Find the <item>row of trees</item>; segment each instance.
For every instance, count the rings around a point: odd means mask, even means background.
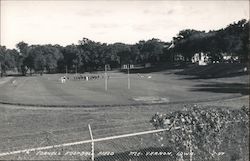
[[[103,43],[95,42],[86,38],[82,38],[77,45],[74,44],[63,47],[59,45],[29,45],[24,42],[19,42],[16,46],[18,50],[12,49],[14,50],[7,49],[3,46],[0,46],[1,50],[0,54],[1,54],[0,61],[2,68],[2,74],[7,70],[16,69],[20,72],[25,75],[27,71],[32,71],[39,72],[46,71],[50,73],[55,72],[65,72],[67,66],[68,71],[72,71],[76,69],[81,72],[99,70],[97,69],[103,68],[105,64],[110,64],[111,68],[115,68],[119,67],[123,64],[141,64],[149,62],[154,64],[158,63],[162,59],[160,59],[163,54],[163,48],[165,43],[157,39],[154,39],[146,41],[141,41],[138,43],[133,45],[129,45],[122,43],[107,44]]]
[[[172,42],[164,42],[158,39],[153,39],[146,41],[139,41],[138,43],[130,45],[129,44],[119,43],[109,44],[96,42],[85,38],[81,39],[78,44],[74,44],[63,47],[59,45],[30,45],[24,42],[20,42],[16,45],[17,49],[8,49],[4,46],[0,46],[0,67],[1,73],[5,73],[8,70],[15,69],[25,75],[28,71],[43,72],[41,71],[54,72],[65,72],[65,67],[67,67],[69,72],[76,69],[81,72],[88,71],[98,70],[98,68],[103,68],[105,64],[110,64],[111,68],[119,67],[124,64],[143,64],[147,63],[156,64],[175,61],[175,56],[179,54],[185,58],[185,62],[191,61],[192,56],[196,53],[201,52],[207,52],[213,60],[220,60],[222,53],[226,53],[239,56],[243,62],[247,60],[249,46],[249,24],[247,20],[242,20],[232,24],[221,30],[207,32],[188,29],[180,31],[177,36],[173,38]]]

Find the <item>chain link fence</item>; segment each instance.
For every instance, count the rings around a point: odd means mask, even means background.
[[[64,140],[55,133],[47,131],[42,133],[38,139],[34,140],[32,146],[26,147],[19,146],[10,148],[0,153],[0,160],[74,160],[117,161],[172,161],[176,160],[181,161],[185,160],[192,161],[207,160],[230,161],[249,161],[249,155],[248,149],[249,141],[249,122],[248,113],[233,111],[227,115],[233,114],[232,117],[225,116],[233,119],[222,123],[226,124],[220,135],[224,136],[216,140],[216,135],[213,139],[209,139],[211,145],[220,142],[220,147],[212,151],[208,149],[196,148],[195,147],[194,141],[192,146],[191,140],[184,140],[181,144],[188,143],[187,148],[182,148],[182,145],[174,144],[170,141],[174,138],[182,137],[183,129],[187,127],[187,125],[160,128],[155,130],[151,124],[152,128],[142,132],[140,124],[131,126],[132,131],[126,130],[126,127],[112,127],[105,129],[99,129],[93,128],[93,131],[86,127],[82,141],[71,139],[73,140]],[[202,123],[198,127],[210,126],[210,123]],[[201,139],[195,138],[192,141]],[[90,138],[93,133],[93,139]],[[169,123],[167,118],[166,122]],[[200,137],[197,134],[196,137]],[[214,136],[208,136],[212,138]]]

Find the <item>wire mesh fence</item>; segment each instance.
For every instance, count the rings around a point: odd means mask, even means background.
[[[201,149],[193,149],[192,153],[190,153],[189,149],[180,149],[177,151],[172,145],[168,144],[170,138],[163,138],[172,130],[180,130],[182,129],[177,127],[174,129],[165,129],[145,131],[138,133],[133,133],[102,138],[91,139],[83,141],[59,144],[57,138],[50,133],[47,133],[43,139],[41,139],[39,145],[38,142],[32,146],[36,148],[31,148],[22,150],[9,152],[0,154],[1,159],[12,160],[92,160],[92,150],[94,150],[94,160],[97,161],[151,161],[158,161],[165,160],[169,161],[174,160],[190,160],[190,154],[193,155],[192,160],[200,160],[200,151],[206,151]],[[223,140],[224,144],[221,149],[223,151],[218,151],[208,155],[214,155],[215,160],[225,160],[233,158],[233,155],[236,155],[235,158],[245,156],[242,160],[247,160],[247,151],[246,147],[249,141],[237,143],[238,138],[243,136],[238,135],[240,128],[236,126],[239,123],[235,121],[230,123],[232,125],[228,126],[230,133],[235,133],[235,138],[229,138],[229,140]],[[232,145],[225,153],[225,145]],[[232,152],[233,147],[236,148],[233,154]],[[94,147],[91,146],[92,140],[94,143]],[[235,151],[238,151],[238,157],[235,152]]]
[[[20,146],[8,148],[4,148],[5,152],[0,153],[0,160],[84,160],[107,161],[159,161],[186,160],[190,161],[209,160],[220,160],[224,161],[233,160],[238,160],[245,161],[249,160],[249,112],[239,111],[232,111],[226,114],[222,111],[211,111],[208,113],[204,112],[206,123],[202,122],[202,119],[198,119],[199,123],[192,125],[185,123],[184,117],[188,121],[187,113],[183,112],[179,115],[179,113],[174,113],[175,118],[173,118],[172,125],[170,117],[158,117],[161,115],[156,115],[152,117],[153,125],[164,123],[173,126],[163,127],[155,130],[149,129],[143,132],[142,127],[143,123],[138,124],[128,127],[124,126],[120,127],[112,127],[104,129],[99,129],[94,125],[92,131],[86,127],[81,140],[78,138],[74,139],[71,135],[71,140],[62,140],[63,137],[53,132],[44,132],[29,146]],[[198,134],[203,130],[219,130],[217,133],[205,131],[205,138]],[[192,133],[184,133],[192,128],[197,130]],[[208,118],[215,119],[217,124],[210,122]],[[223,116],[224,120],[222,119],[218,121],[219,116]],[[209,144],[205,146],[200,144]],[[177,116],[181,116],[179,120]],[[204,140],[207,142],[200,142]],[[196,111],[194,109],[192,113]],[[93,133],[93,139],[91,136]]]

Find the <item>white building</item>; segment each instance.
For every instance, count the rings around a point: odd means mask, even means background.
[[[209,59],[208,55],[202,52],[200,53],[196,53],[192,58],[192,63],[197,63],[199,65],[207,65],[209,60],[208,57]]]
[[[223,57],[223,61],[228,63],[232,63],[237,62],[239,61],[239,57],[237,56],[228,55],[224,54]]]

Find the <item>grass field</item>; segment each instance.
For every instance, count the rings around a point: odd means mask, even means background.
[[[104,83],[104,79],[85,81],[77,81],[73,79],[73,75],[69,75],[70,80],[63,84],[59,81],[61,75],[56,74],[54,75],[49,75],[26,77],[15,77],[1,85],[0,83],[0,90],[5,92],[0,92],[0,101],[5,102],[15,103],[51,105],[83,105],[124,104],[147,103],[175,102],[204,101],[211,99],[217,99],[236,96],[240,94],[246,94],[247,84],[247,76],[243,76],[238,78],[230,78],[222,80],[218,79],[207,79],[190,80],[183,76],[178,76],[170,72],[158,72],[160,73],[144,74],[130,74],[131,82],[131,89],[127,89],[127,75],[120,73],[109,73],[110,77],[108,81],[108,91],[105,91]],[[103,73],[98,73],[90,75],[103,75]]]
[[[42,146],[71,142],[91,139],[90,138],[87,124],[91,124],[95,138],[110,136],[154,129],[149,121],[154,114],[158,112],[167,113],[173,111],[182,109],[184,104],[191,104],[195,103],[216,108],[238,108],[244,105],[249,106],[247,91],[248,76],[246,75],[235,77],[208,79],[192,79],[188,76],[174,75],[175,70],[145,74],[131,74],[131,90],[127,89],[127,81],[126,74],[118,73],[108,73],[112,77],[126,77],[122,79],[109,79],[107,93],[104,88],[104,79],[85,81],[68,80],[65,84],[60,83],[59,79],[61,74],[26,77],[14,77],[6,79],[0,79],[0,98],[1,102],[32,104],[57,105],[57,107],[51,107],[19,106],[4,104],[0,104],[0,152],[4,152]],[[146,148],[154,146],[154,142],[146,141],[141,146],[139,137],[132,137],[134,138],[97,144],[98,150],[121,152],[141,148]],[[86,145],[86,147],[80,146],[71,147],[67,150],[73,150],[77,149],[83,151],[90,151],[90,145]],[[19,155],[0,157],[0,159],[19,159]],[[42,157],[34,156],[25,159],[45,159]],[[149,135],[147,140],[154,139],[153,135]],[[134,105],[132,104],[151,103],[147,105]],[[104,105],[116,104],[113,107]],[[77,105],[87,105],[83,107],[77,107]],[[80,156],[72,159],[82,159]],[[153,104],[162,102],[165,104]],[[61,108],[60,105],[66,105]],[[69,78],[73,78],[72,74]],[[22,159],[26,158],[22,155]],[[62,157],[58,159],[66,159]]]

